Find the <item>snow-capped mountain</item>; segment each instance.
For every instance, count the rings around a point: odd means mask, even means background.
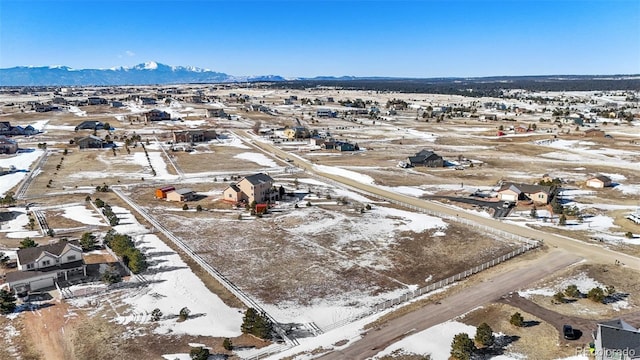
[[[130,67],[118,67],[107,69],[73,69],[65,66],[19,67],[0,69],[0,86],[61,86],[76,85],[80,86],[95,85],[142,85],[163,84],[196,83],[242,82],[251,81],[284,81],[285,79],[276,75],[241,77],[243,76],[233,76],[223,73],[191,66],[170,66],[152,61]]]

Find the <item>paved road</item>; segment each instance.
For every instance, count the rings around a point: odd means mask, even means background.
[[[597,244],[592,244],[562,236],[509,223],[499,220],[484,217],[469,213],[438,203],[401,194],[382,189],[376,186],[362,183],[337,175],[315,170],[313,164],[306,160],[284,151],[268,143],[252,140],[252,136],[245,131],[237,131],[235,134],[261,149],[282,159],[289,158],[293,160],[292,164],[305,170],[354,188],[388,199],[426,210],[450,216],[469,220],[475,223],[516,235],[544,241],[550,247],[564,249],[568,252],[585,258],[594,263],[613,264],[618,260],[625,265],[635,269],[640,269],[640,258],[611,250]]]
[[[376,354],[391,344],[401,339],[403,335],[429,328],[461,315],[479,306],[499,299],[502,295],[518,289],[525,288],[530,284],[570,265],[582,259],[561,250],[557,249],[535,260],[523,267],[510,271],[503,272],[484,282],[473,285],[449,297],[440,304],[433,304],[427,305],[415,311],[390,321],[378,330],[371,330],[362,338],[344,349],[327,354],[320,358],[325,360],[340,359],[366,359]]]

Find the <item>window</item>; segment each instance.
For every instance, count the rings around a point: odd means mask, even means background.
[[[32,269],[34,268],[34,264],[32,263],[28,264],[27,265],[27,269]]]
[[[68,261],[74,261],[76,260],[76,256],[74,255],[69,255],[67,258]]]
[[[42,261],[42,266],[49,266],[51,264],[50,260],[46,260]]]

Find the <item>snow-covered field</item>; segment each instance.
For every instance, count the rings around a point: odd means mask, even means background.
[[[121,220],[121,224],[113,228],[116,232],[132,236],[138,248],[142,249],[151,265],[143,277],[149,283],[138,289],[123,290],[118,300],[129,305],[129,310],[118,314],[116,321],[122,324],[150,323],[150,313],[157,307],[165,315],[153,331],[163,334],[184,334],[223,337],[234,337],[240,335],[240,325],[242,321],[242,312],[223,303],[219,297],[209,291],[202,282],[173,250],[136,220],[129,210],[113,205],[113,210]],[[178,313],[185,306],[191,311],[190,317],[184,322],[176,322]],[[77,306],[84,306],[88,303],[86,297],[70,301]],[[111,303],[111,299],[105,299],[103,304]]]
[[[30,152],[23,152],[8,156],[0,155],[0,167],[5,168],[9,168],[13,165],[18,170],[17,172],[0,176],[0,196],[5,196],[5,193],[17,185],[26,177],[31,166],[44,152],[41,150],[35,150]]]

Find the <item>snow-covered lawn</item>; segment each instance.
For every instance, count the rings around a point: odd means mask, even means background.
[[[137,221],[135,217],[125,208],[113,206],[113,210],[120,219],[121,224],[113,228],[116,232],[132,236],[138,248],[142,249],[151,265],[143,275],[149,283],[141,291],[125,290],[120,300],[130,306],[128,312],[119,314],[116,320],[124,325],[141,321],[148,322],[150,313],[156,308],[160,309],[165,316],[158,323],[158,327],[153,331],[164,334],[182,334],[223,337],[234,337],[241,334],[240,329],[243,315],[239,309],[232,308],[223,303],[218,296],[209,291],[203,283],[171,248]],[[190,317],[185,321],[177,323],[177,315],[184,306],[191,310]],[[79,299],[79,304],[83,303],[84,299]]]
[[[102,218],[92,210],[83,205],[73,205],[75,206],[64,207],[62,216],[88,225],[106,225]]]

